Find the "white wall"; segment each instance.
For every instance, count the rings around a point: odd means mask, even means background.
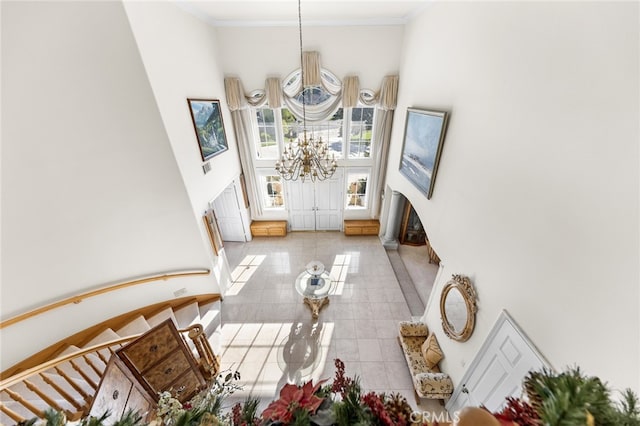
[[[397,74],[403,33],[403,26],[382,26],[378,27],[360,26],[338,27],[317,27],[305,26],[303,21],[303,50],[308,51],[319,51],[322,67],[332,72],[341,80],[348,75],[359,75],[361,88],[379,90],[384,75]],[[253,28],[221,27],[217,28],[221,66],[225,74],[240,77],[246,92],[263,88],[266,77],[278,76],[284,78],[291,72],[300,68],[299,37],[297,27],[273,27]]]
[[[2,296],[1,306],[3,319],[62,297],[114,282],[174,269],[211,268],[211,262],[161,119],[122,4],[113,2],[2,2]],[[66,308],[2,330],[2,369],[31,353],[39,345],[46,345],[102,319],[154,302],[171,298],[176,288],[187,287],[189,293],[219,292],[215,278],[191,279],[145,286]]]
[[[214,29],[170,2],[146,2],[126,1],[124,5],[144,64],[173,150],[195,211],[205,211],[208,203],[224,190],[240,172],[240,165],[231,118],[227,106],[224,89],[224,77],[219,64],[219,52],[216,33]],[[187,98],[210,99],[220,100],[229,149],[209,160],[212,170],[208,174],[203,174],[201,158],[187,103]]]
[[[556,369],[579,364],[587,373],[599,376],[616,388],[632,387],[639,390],[639,216],[639,68],[639,3],[442,2],[434,4],[407,26],[400,75],[400,92],[388,169],[388,185],[405,194],[419,213],[434,247],[445,264],[444,278],[434,287],[434,299],[427,309],[426,318],[436,331],[446,357],[441,366],[458,381],[504,307]],[[452,115],[433,196],[429,201],[398,172],[407,106],[448,110]],[[454,272],[469,275],[477,290],[479,310],[475,332],[468,342],[458,343],[448,339],[440,329],[439,292]]]
[[[234,131],[224,92],[224,77],[219,65],[219,52],[216,33],[214,29],[170,2],[149,2],[125,1],[124,5],[174,154],[195,214],[198,220],[209,205],[241,172]],[[220,100],[221,108],[229,149],[208,160],[212,170],[204,175],[203,164],[187,103],[187,98]],[[229,284],[230,272],[224,251],[219,257],[215,257],[212,247],[206,248],[215,266],[215,275],[224,290]],[[204,224],[200,221],[200,230],[203,240],[208,241]]]

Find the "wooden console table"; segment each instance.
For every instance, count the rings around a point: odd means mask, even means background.
[[[256,237],[261,236],[286,236],[287,232],[287,220],[279,220],[277,221],[252,221],[250,227],[252,236]]]
[[[379,235],[380,225],[378,219],[369,219],[367,220],[344,220],[344,235]]]

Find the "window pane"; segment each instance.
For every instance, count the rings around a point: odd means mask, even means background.
[[[347,208],[367,208],[367,203],[366,192],[369,173],[365,172],[349,172],[347,175],[347,195],[346,204]]]
[[[320,137],[326,143],[329,156],[329,158],[335,157],[337,159],[342,158],[343,141],[342,137],[343,129],[343,111],[341,107],[330,119],[319,123],[307,123],[307,136],[317,141]],[[286,142],[297,140],[299,133],[302,137],[303,128],[303,124],[302,120],[298,120],[288,109],[284,108],[282,110],[283,134]]]
[[[373,118],[373,108],[353,108],[352,111],[349,144],[349,158],[366,158],[370,157],[371,142]]]
[[[261,176],[261,190],[263,198],[263,203],[265,208],[277,208],[279,209],[284,208],[284,199],[282,183],[280,176],[270,176]]]
[[[286,108],[282,108],[281,111],[282,115],[283,133],[285,142],[292,141],[297,138],[297,133],[298,129],[302,125],[298,125],[298,121],[294,115]]]
[[[259,140],[257,141],[256,154],[258,159],[277,159],[279,155],[276,134],[275,121],[273,109],[267,108],[261,108],[256,110],[256,114],[258,126]]]

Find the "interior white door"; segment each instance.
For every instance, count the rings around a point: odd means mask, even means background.
[[[446,406],[447,411],[452,415],[466,406],[478,406],[483,405],[493,412],[498,411],[506,401],[507,396],[521,396],[523,380],[530,370],[540,370],[548,364],[525,335],[517,326],[504,310],[478,353],[470,365]]]
[[[218,224],[223,241],[237,241],[242,242],[246,241],[244,225],[240,211],[238,195],[235,185],[232,182],[213,202],[213,208],[215,212]]]

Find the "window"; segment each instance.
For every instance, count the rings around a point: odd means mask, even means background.
[[[338,159],[343,158],[343,111],[341,107],[329,120],[322,122],[309,125],[307,127],[313,137],[314,141],[320,138],[326,143],[329,156]]]
[[[357,107],[352,109],[351,116],[349,136],[349,158],[366,158],[370,157],[374,108],[369,108]]]
[[[262,195],[263,205],[264,209],[284,209],[285,206],[284,199],[283,187],[280,176],[265,174],[260,176],[259,175],[260,185],[260,190]]]
[[[348,170],[346,177],[347,188],[346,195],[346,209],[363,209],[367,208],[367,185],[370,174],[368,171],[360,170]]]
[[[320,138],[326,143],[330,159],[332,157],[338,159],[343,158],[343,137],[343,111],[341,107],[329,120],[317,123],[311,123],[307,122],[307,135],[308,139],[318,140]],[[285,143],[291,141],[297,140],[303,130],[303,121],[297,119],[287,108],[282,108],[282,127]]]
[[[279,154],[276,132],[276,127],[274,110],[270,108],[260,108],[256,110],[257,125],[259,137],[257,141],[256,152],[257,159],[277,159]]]

